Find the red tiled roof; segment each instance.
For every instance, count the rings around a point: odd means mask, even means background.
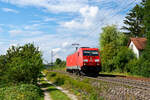
[[[138,50],[143,50],[145,48],[147,39],[145,38],[130,38],[130,40],[128,44],[128,47],[130,45],[131,41],[132,41]]]

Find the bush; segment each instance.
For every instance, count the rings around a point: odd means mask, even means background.
[[[138,59],[134,59],[130,61],[127,65],[128,72],[129,72],[133,75],[137,75],[146,77],[150,77],[150,69],[149,65],[150,67],[150,62],[147,60],[143,59],[143,57],[142,57]]]
[[[5,59],[2,59],[2,62],[0,62],[0,66],[2,66],[3,64],[3,69],[0,67],[0,71],[2,70],[4,70],[5,73],[2,73],[3,81],[11,82],[15,84],[18,83],[36,83],[41,71],[43,68],[43,64],[42,55],[40,51],[32,44],[25,44],[27,45],[15,47],[13,46],[7,50],[7,52],[5,56]]]
[[[42,100],[43,96],[42,92],[41,92],[40,88],[37,87],[37,86],[29,84],[20,84],[22,85],[8,87],[2,88],[0,90],[0,100]]]
[[[127,70],[126,63],[127,65],[129,61],[135,58],[135,55],[134,54],[129,48],[125,47],[121,47],[117,54],[113,59],[113,63],[115,67],[115,70],[118,72],[127,72],[128,68]]]
[[[140,70],[139,64],[139,60],[137,59],[132,59],[134,60],[130,60],[126,66],[127,70],[127,72],[131,73],[133,75],[138,75],[139,73],[139,68]]]
[[[141,68],[142,67],[139,71],[141,76],[148,77],[150,77],[150,64],[149,60],[145,60],[147,61],[141,62],[142,64]]]

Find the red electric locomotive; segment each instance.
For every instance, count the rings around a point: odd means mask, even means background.
[[[66,62],[67,60],[66,64],[67,68],[65,69],[69,72],[73,72],[71,73],[75,72],[81,74],[81,73],[88,74],[92,73],[97,74],[101,71],[101,63],[99,49],[97,48],[90,48],[86,47],[82,47],[80,48],[73,54],[68,56]]]

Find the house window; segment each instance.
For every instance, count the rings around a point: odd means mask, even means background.
[[[133,45],[131,45],[131,49],[133,50]]]

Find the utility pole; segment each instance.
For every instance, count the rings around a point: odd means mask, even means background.
[[[78,49],[78,46],[81,45],[77,43],[73,43],[72,46],[75,46],[77,52]]]
[[[53,67],[53,50],[51,50],[51,64]]]

